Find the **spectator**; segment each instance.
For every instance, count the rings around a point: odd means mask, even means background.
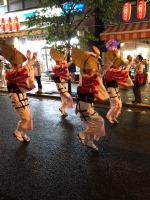
[[[134,101],[131,102],[135,104],[140,104],[141,102],[141,92],[140,87],[136,81],[135,78],[136,75],[139,74],[143,73],[144,67],[145,66],[141,63],[143,59],[144,58],[140,55],[138,55],[135,60],[134,68],[135,70],[133,83],[134,83],[133,89],[134,97],[135,97]]]
[[[71,81],[75,81],[75,78],[76,66],[72,61],[68,67],[69,73],[69,78]],[[68,48],[66,48],[66,53],[65,58],[68,64],[70,61],[71,56],[70,53],[70,49]]]
[[[68,68],[70,77],[71,79],[71,81],[75,81],[75,75],[76,69],[76,65],[72,62],[69,66]]]
[[[148,60],[144,59],[143,58],[142,63],[144,66],[144,70],[142,71],[148,72],[148,66],[147,61]]]
[[[33,66],[34,68],[34,76],[37,82],[38,88],[38,92],[37,90],[36,94],[42,94],[42,90],[41,75],[41,70],[40,65],[37,59],[37,58],[38,53],[36,52],[34,52],[34,56],[36,60]]]

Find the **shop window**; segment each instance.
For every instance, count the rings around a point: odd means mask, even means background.
[[[7,0],[0,0],[0,13],[4,13],[8,12],[7,4]]]
[[[9,8],[10,12],[13,11],[22,10],[23,8],[23,1],[21,0],[9,0]]]
[[[37,6],[39,2],[39,0],[25,0],[25,9],[36,7],[37,7]]]

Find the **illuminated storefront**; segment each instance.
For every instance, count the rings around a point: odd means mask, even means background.
[[[53,63],[49,55],[50,46],[48,45],[46,41],[46,37],[47,33],[43,26],[43,29],[35,27],[32,31],[33,32],[29,33],[29,30],[25,24],[26,20],[26,16],[27,17],[33,16],[35,11],[40,11],[41,15],[43,14],[41,11],[43,9],[29,9],[31,10],[27,10],[3,14],[4,15],[0,15],[0,40],[4,40],[5,41],[9,44],[20,50],[22,53],[26,54],[26,52],[29,48],[32,52],[38,52],[38,58],[41,64],[41,67],[43,72],[48,71],[46,70],[51,71],[51,67]],[[63,12],[59,9],[54,9],[52,10],[53,14],[59,15]],[[79,41],[75,38],[71,39],[71,45],[77,45]],[[77,9],[84,10],[84,6],[81,4],[79,8],[74,8]],[[69,6],[66,4],[64,4],[64,6]],[[59,44],[59,41],[55,42],[57,43],[58,42]]]
[[[118,41],[120,45],[120,53],[124,60],[126,60],[127,56],[131,54],[134,59],[137,55],[141,54],[144,60],[143,63],[146,63],[145,66],[146,71],[149,75],[149,81],[148,81],[150,84],[150,20],[149,22],[150,16],[150,6],[147,0],[146,4],[144,1],[139,1],[140,4],[139,3],[138,5],[136,1],[135,2],[134,6],[132,6],[132,13],[130,7],[128,7],[128,13],[126,9],[126,7],[122,7],[124,12],[122,14],[123,20],[121,24],[122,25],[110,25],[106,26],[104,31],[100,34],[100,40],[106,42],[111,39],[114,39]],[[137,7],[140,6],[141,3],[147,6],[146,7],[147,11],[146,12],[145,7],[142,13],[141,12],[141,6],[138,10],[140,12],[137,12]],[[128,3],[123,4],[128,6],[130,4],[128,1]]]

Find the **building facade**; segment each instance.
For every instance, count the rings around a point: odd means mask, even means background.
[[[41,29],[36,27],[33,28],[31,33],[29,35],[29,30],[26,25],[26,17],[28,17],[33,16],[35,11],[41,11],[41,9],[37,8],[37,6],[40,0],[0,0],[0,41],[4,41],[18,49],[23,53],[26,54],[26,52],[29,48],[32,52],[38,52],[38,58],[41,63],[42,69],[42,71],[51,71],[51,67],[53,64],[51,59],[49,55],[49,51],[50,47],[47,43],[46,40],[46,36],[47,34],[45,28]],[[78,33],[79,35],[83,35],[85,31],[89,31],[94,34],[95,26],[95,22],[91,17],[90,19],[85,21],[79,28]],[[77,40],[75,42],[73,37],[72,45],[77,44]],[[55,12],[54,10],[53,8],[53,12]],[[16,23],[19,22],[19,24]]]

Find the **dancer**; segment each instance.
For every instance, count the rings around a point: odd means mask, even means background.
[[[7,81],[7,86],[9,94],[10,99],[12,103],[13,109],[14,107],[16,111],[20,119],[20,120],[14,133],[14,136],[20,141],[25,141],[29,143],[30,139],[27,135],[25,131],[32,130],[33,126],[32,119],[30,111],[30,109],[27,97],[26,92],[32,90],[35,86],[33,80],[30,79],[30,75],[31,77],[33,72],[32,67],[34,63],[34,57],[24,66],[22,66],[22,63],[26,61],[26,57],[20,52],[9,45],[1,42],[0,44],[1,46],[3,55],[7,61],[8,60],[11,63],[12,67],[11,69],[7,69],[5,72],[5,76]]]
[[[127,87],[128,86],[133,86],[133,83],[128,73],[131,65],[131,62],[128,63],[125,70],[124,70],[121,69],[121,65],[123,65],[123,61],[122,60],[118,55],[118,59],[113,65],[107,72],[104,79],[105,84],[107,91],[109,95],[110,105],[110,109],[107,114],[106,117],[110,123],[115,123],[113,122],[119,123],[117,119],[120,113],[121,113],[122,103],[121,98],[119,92],[119,86]],[[107,60],[108,60],[113,57],[113,53],[112,51],[108,51],[106,54]]]
[[[65,109],[68,108],[73,108],[73,101],[71,96],[66,89],[65,85],[65,81],[66,83],[68,79],[68,73],[69,75],[68,68],[68,67],[70,63],[67,64],[67,63],[64,56],[61,52],[56,49],[52,47],[51,47],[50,51],[50,55],[53,60],[55,60],[56,64],[53,68],[52,66],[52,70],[54,74],[54,81],[56,84],[57,89],[60,94],[62,103],[61,107],[59,109],[62,114],[62,115],[66,116],[68,115]]]
[[[73,47],[72,50],[72,59],[75,64],[85,72],[81,75],[80,84],[80,85],[77,90],[77,96],[76,115],[79,111],[81,120],[85,124],[86,128],[87,129],[83,131],[78,134],[78,136],[83,145],[87,144],[85,143],[86,135],[88,139],[87,146],[97,151],[98,151],[98,149],[93,142],[95,138],[97,141],[100,137],[105,136],[104,120],[94,109],[94,100],[104,100],[108,99],[108,95],[106,90],[102,82],[102,78],[105,73],[113,64],[116,60],[116,55],[114,52],[114,57],[109,61],[99,70],[98,71],[99,66],[99,62],[92,56],[89,53],[75,47]]]

